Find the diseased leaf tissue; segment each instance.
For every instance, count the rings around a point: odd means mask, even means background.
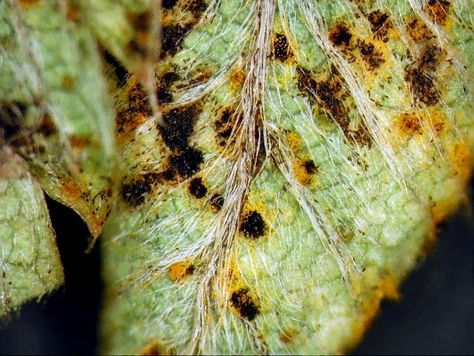
[[[357,344],[384,298],[397,298],[398,285],[433,241],[437,224],[456,209],[463,200],[471,172],[473,144],[474,13],[469,0],[197,0],[127,1],[5,0],[0,5],[0,315],[5,316],[25,301],[50,293],[62,283],[62,271],[42,191],[77,211],[102,247],[106,293],[102,321],[102,351],[108,353],[341,353]]]

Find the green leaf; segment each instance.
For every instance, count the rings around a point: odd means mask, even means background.
[[[22,158],[3,147],[0,151],[0,265],[0,317],[5,318],[11,312],[16,310],[25,302],[51,293],[63,283],[63,273],[62,266],[55,241],[55,235],[51,225],[44,195],[38,182],[28,171],[27,165]]]

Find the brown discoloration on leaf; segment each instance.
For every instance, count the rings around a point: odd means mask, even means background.
[[[420,69],[426,72],[434,72],[437,68],[444,58],[445,53],[442,49],[435,45],[430,43],[424,48],[418,65]]]
[[[341,22],[341,23],[336,24],[336,26],[329,31],[329,39],[335,47],[349,47],[353,35],[347,25]]]
[[[438,103],[440,99],[440,95],[436,87],[434,79],[432,74],[424,71],[418,68],[412,68],[407,70],[405,77],[405,80],[409,83],[410,89],[414,98],[416,103],[421,103],[427,106],[432,106]]]
[[[169,55],[173,56],[181,49],[182,43],[187,33],[191,30],[192,26],[188,25],[174,24],[170,24],[168,25],[164,25],[161,30],[161,44],[162,42],[160,58],[163,58]]]
[[[129,133],[145,122],[147,118],[152,115],[152,110],[148,100],[148,98],[141,84],[139,83],[133,83],[130,88],[128,95],[128,99],[126,107],[119,111],[116,117],[117,134],[121,135]]]
[[[257,211],[252,210],[246,213],[242,218],[240,225],[240,232],[246,237],[255,240],[261,237],[266,233],[267,227],[265,222],[261,214]]]
[[[18,4],[23,8],[26,9],[35,5],[40,1],[38,0],[18,0]]]
[[[445,25],[451,6],[451,2],[446,0],[429,0],[425,7],[425,12],[429,15],[432,20],[438,24]]]
[[[168,275],[170,279],[174,282],[179,282],[190,276],[194,273],[194,265],[188,261],[182,261],[173,264],[169,267],[168,271]]]
[[[406,27],[407,27],[407,31],[411,38],[416,42],[421,42],[425,40],[427,40],[433,37],[433,34],[423,22],[422,20],[417,17],[415,17],[410,21],[409,21]]]
[[[222,209],[224,202],[224,198],[219,194],[213,194],[210,199],[209,202],[210,205],[212,209],[216,212],[220,211]]]
[[[214,127],[216,134],[217,142],[222,148],[230,144],[231,136],[233,129],[235,125],[235,119],[233,110],[230,108],[225,108],[220,114],[219,118],[214,122]]]
[[[185,149],[189,144],[189,139],[194,129],[194,125],[201,111],[201,107],[197,104],[193,104],[184,106],[177,107],[163,113],[163,119],[164,125],[158,127],[164,142],[169,149],[175,151],[180,151]]]
[[[138,352],[137,354],[141,356],[153,356],[170,355],[174,355],[174,351],[172,349],[168,349],[165,347],[159,342],[155,340],[151,341]]]
[[[384,12],[380,10],[374,10],[367,15],[367,18],[371,26],[371,30],[374,34],[374,38],[386,42],[388,41],[388,32],[393,26],[390,20],[388,15]]]
[[[374,44],[367,41],[362,40],[358,41],[357,48],[360,54],[362,59],[366,64],[369,70],[373,71],[379,68],[385,61],[384,57],[382,52],[378,50]]]
[[[126,183],[122,183],[121,189],[120,193],[122,198],[126,204],[132,207],[136,207],[144,203],[148,194],[151,192],[153,187],[161,181],[161,175],[157,173],[146,173],[133,178],[133,179]]]
[[[232,293],[230,300],[232,307],[237,311],[239,316],[250,321],[254,320],[259,313],[260,312],[258,307],[255,303],[247,288],[242,288]]]
[[[207,193],[207,189],[203,182],[202,178],[198,177],[193,179],[189,182],[188,189],[189,193],[194,197],[198,199],[205,197]]]
[[[396,123],[397,132],[400,137],[410,137],[414,135],[422,135],[422,123],[420,117],[415,113],[405,113],[397,118]]]
[[[298,335],[299,331],[293,328],[289,328],[291,329],[286,329],[281,332],[279,336],[280,341],[286,344],[289,344],[293,342],[295,338]]]
[[[313,180],[313,175],[317,173],[317,168],[313,160],[297,160],[293,165],[293,173],[295,178],[301,185],[306,186],[310,185]]]
[[[282,33],[278,33],[274,35],[273,44],[273,50],[272,52],[273,58],[277,59],[283,62],[285,62],[288,58],[292,56],[292,54],[286,35]]]
[[[60,189],[62,195],[66,197],[67,200],[72,202],[77,201],[81,199],[83,193],[83,189],[80,186],[80,185],[73,181],[65,181],[65,182],[61,184]]]

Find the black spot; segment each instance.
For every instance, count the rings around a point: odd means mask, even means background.
[[[372,43],[364,41],[360,41],[358,44],[358,49],[362,56],[362,58],[367,64],[370,70],[378,69],[385,61],[381,52],[377,51],[375,47]]]
[[[191,0],[187,7],[187,9],[191,12],[196,16],[199,16],[206,10],[207,6],[206,1],[202,0]]]
[[[317,167],[314,162],[313,160],[308,160],[304,162],[303,161],[303,166],[306,172],[306,173],[311,174],[315,174],[317,171]]]
[[[210,199],[210,203],[211,207],[215,209],[217,211],[221,210],[224,204],[224,199],[221,195],[217,194],[213,194]]]
[[[426,71],[435,71],[439,63],[440,63],[443,51],[438,47],[434,45],[428,45],[424,50],[421,57],[419,64],[420,69],[422,69]]]
[[[173,96],[170,90],[170,86],[175,82],[180,79],[179,75],[173,72],[167,72],[158,80],[157,87],[156,98],[160,104],[165,104],[173,102]]]
[[[162,8],[166,9],[170,9],[174,7],[176,5],[177,1],[178,0],[162,0]]]
[[[128,52],[138,57],[146,58],[151,54],[147,45],[135,39],[131,39],[126,46]]]
[[[193,126],[199,111],[196,105],[192,105],[172,109],[164,114],[163,115],[164,126],[157,126],[163,138],[165,144],[172,150],[184,150],[188,145],[189,138],[193,131]]]
[[[117,83],[119,87],[123,87],[126,83],[129,76],[129,74],[125,67],[123,67],[119,61],[109,52],[103,48],[102,47],[102,52],[105,62],[109,64],[113,69],[115,75],[117,79]]]
[[[385,13],[380,10],[375,10],[368,14],[367,18],[371,25],[371,30],[374,34],[376,39],[381,39],[385,41],[388,40],[387,36],[388,30],[392,25],[388,22],[389,16]]]
[[[173,100],[173,96],[167,89],[163,88],[158,88],[156,93],[156,97],[159,103],[162,104],[171,103]]]
[[[179,175],[184,178],[188,178],[195,174],[199,170],[200,166],[203,162],[203,157],[202,153],[194,148],[190,147],[186,147],[184,150],[170,157],[170,162],[171,166],[177,173]]]
[[[284,61],[289,57],[290,53],[289,45],[286,36],[283,34],[279,33],[275,35],[275,38],[273,42],[273,54],[274,58]]]
[[[266,225],[262,217],[257,211],[251,211],[245,215],[242,220],[240,227],[240,231],[247,237],[254,239],[256,239],[264,235],[266,227]]]
[[[252,299],[249,293],[248,289],[242,288],[237,291],[232,293],[230,300],[232,305],[239,313],[241,317],[246,319],[250,321],[254,320],[259,313],[259,308],[255,304]]]
[[[180,49],[185,36],[191,27],[189,26],[184,26],[177,24],[171,25],[166,25],[162,27],[161,32],[161,41],[162,45],[161,50],[162,50],[161,57],[163,58],[168,55],[175,55]]]
[[[190,182],[188,187],[190,194],[199,199],[203,198],[207,193],[207,189],[205,185],[202,183],[202,179],[200,178],[195,178],[190,181]]]
[[[425,72],[418,68],[414,68],[407,71],[405,78],[408,82],[413,96],[416,102],[420,102],[428,106],[432,106],[438,103],[441,96],[435,86],[433,77],[428,73]]]
[[[342,24],[337,24],[335,28],[330,31],[329,36],[330,41],[336,46],[339,47],[348,47],[352,38],[352,35],[349,29],[346,25]]]
[[[133,207],[137,207],[145,202],[146,195],[151,192],[153,186],[159,179],[159,175],[155,173],[148,173],[140,176],[136,178],[130,183],[122,184],[121,191],[121,195],[124,201],[129,205]]]
[[[24,123],[24,116],[26,112],[26,107],[23,103],[16,101],[7,101],[5,102],[0,102],[0,128],[3,132],[4,139],[7,139],[17,134],[19,130],[23,127]]]

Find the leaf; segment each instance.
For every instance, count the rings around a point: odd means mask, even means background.
[[[115,165],[113,111],[102,71],[101,61],[95,41],[88,29],[78,20],[70,2],[50,1],[16,2],[8,1],[1,5],[0,12],[5,20],[3,27],[7,29],[7,44],[3,50],[9,58],[11,52],[7,45],[16,52],[7,62],[6,70],[14,71],[16,78],[7,80],[1,85],[6,86],[2,100],[9,105],[13,100],[24,109],[18,120],[16,131],[11,134],[9,141],[27,160],[46,191],[55,199],[76,210],[88,225],[93,236],[97,237],[110,208]],[[7,88],[14,83],[22,86],[22,96],[11,98]]]
[[[63,269],[55,242],[55,236],[50,220],[43,193],[39,184],[33,176],[27,171],[27,166],[21,157],[12,153],[9,149],[2,148],[0,152],[0,265],[0,318],[5,318],[11,312],[17,309],[21,304],[34,298],[39,298],[54,291],[63,283]]]
[[[162,14],[162,46],[165,56],[157,67],[157,96],[162,114],[161,120],[152,115],[144,90],[133,76],[117,96],[118,143],[122,165],[121,201],[114,207],[103,234],[104,275],[108,286],[102,324],[104,353],[243,353],[284,353],[337,354],[355,346],[377,312],[382,298],[398,298],[398,285],[432,244],[437,224],[456,209],[463,200],[472,165],[473,134],[472,123],[472,12],[465,1],[345,1],[276,0],[236,1],[171,1]],[[206,11],[192,12],[195,4],[207,5]]]
[[[93,236],[98,236],[106,219],[102,239],[106,296],[101,327],[104,353],[342,353],[355,346],[376,314],[382,298],[398,298],[398,285],[433,244],[436,227],[466,199],[465,190],[472,171],[473,132],[472,120],[474,60],[472,10],[466,0],[349,1],[273,0],[163,0],[160,7],[153,1],[23,1],[0,3],[1,74],[8,78],[0,83],[3,133],[9,145],[25,158],[48,194],[76,210],[88,224]],[[105,48],[107,63],[103,69],[96,40]],[[114,90],[116,138],[114,132],[110,90]],[[110,71],[125,73],[121,65],[133,74],[115,75]],[[156,73],[149,73],[157,58]],[[160,32],[160,50],[155,40]]]

